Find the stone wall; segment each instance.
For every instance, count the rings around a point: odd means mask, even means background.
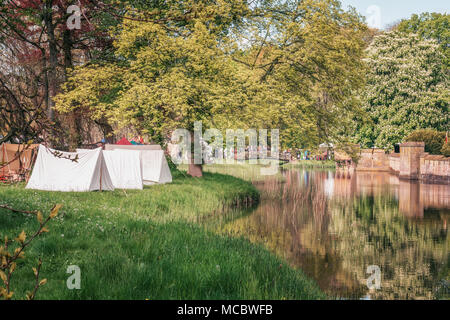
[[[362,149],[360,152],[360,156],[357,167],[357,171],[390,171],[389,160],[388,156],[383,149]]]
[[[400,170],[400,154],[396,153],[393,153],[389,155],[389,166],[391,171],[397,174],[399,174]]]
[[[420,180],[437,183],[441,183],[450,184],[450,158],[446,158],[443,156],[430,155],[426,154],[420,157]]]
[[[386,171],[390,171],[398,175],[400,179],[413,180],[419,180],[430,183],[437,183],[450,184],[450,159],[443,156],[430,155],[424,152],[426,145],[422,142],[408,142],[400,145],[400,154],[386,154],[384,150],[380,149],[362,149],[360,152],[360,158],[356,167],[356,171],[373,171],[377,172]]]

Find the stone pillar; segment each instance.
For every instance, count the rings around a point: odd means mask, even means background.
[[[408,142],[406,143],[400,144],[400,179],[418,180],[420,176],[420,156],[424,153],[425,149],[425,142]]]
[[[424,218],[424,207],[423,200],[421,197],[421,184],[417,181],[412,181],[400,180],[399,187],[399,211],[405,216],[409,218]]]

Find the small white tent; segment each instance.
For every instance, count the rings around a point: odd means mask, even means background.
[[[141,152],[141,159],[143,176],[144,184],[147,185],[158,184],[171,183],[172,179],[171,172],[164,154],[164,151],[160,150],[145,150]]]
[[[141,164],[140,152],[131,150],[116,150],[112,151],[103,151],[106,164],[115,188],[124,189],[143,189],[143,182]]]
[[[140,151],[141,159],[141,163],[142,177],[144,185],[163,184],[172,182],[172,178],[169,166],[165,157],[164,152],[159,145],[120,145],[106,144],[105,149],[108,150],[121,150],[132,151],[130,150]]]
[[[98,190],[115,190],[109,174],[103,155],[102,149],[100,148],[94,150],[77,153],[71,153],[52,150],[40,144],[37,157],[32,174],[26,188],[33,189],[51,191],[63,191],[67,192],[71,191],[82,192]],[[55,152],[57,152],[59,156],[55,156]]]

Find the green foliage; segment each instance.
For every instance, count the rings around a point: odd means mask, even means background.
[[[215,4],[208,1],[196,1],[170,2],[164,7],[159,9],[158,22],[146,16],[153,14],[153,10],[142,8],[125,16],[121,25],[111,30],[114,39],[116,62],[105,64],[95,64],[77,68],[65,87],[66,93],[57,98],[58,110],[67,112],[77,108],[84,110],[94,119],[106,118],[112,124],[120,128],[131,126],[148,135],[155,141],[160,143],[169,136],[174,129],[181,128],[192,130],[195,121],[203,121],[204,128],[212,124],[214,115],[224,112],[230,116],[240,103],[239,79],[229,57],[226,56],[225,48],[228,44],[222,33],[223,29],[235,20],[241,11],[245,9],[245,4],[239,0],[234,0],[229,3],[222,2]]]
[[[155,11],[145,6],[128,13],[121,24],[109,30],[114,39],[115,60],[106,64],[96,63],[76,68],[67,82],[63,92],[56,98],[57,109],[66,113],[79,108],[95,120],[105,117],[111,124],[120,128],[133,126],[158,142],[166,140],[174,129],[181,128],[192,130],[194,121],[203,121],[203,128],[280,128],[284,146],[311,146],[317,144],[326,136],[335,135],[335,128],[345,126],[342,114],[350,115],[356,108],[357,100],[351,99],[352,91],[363,84],[362,60],[364,43],[362,36],[366,29],[360,17],[354,11],[344,12],[337,1],[297,1],[289,2],[265,1],[249,7],[244,0],[214,1],[171,1]],[[149,19],[156,12],[160,20]]]
[[[398,26],[398,30],[402,32],[412,33],[416,33],[424,39],[435,39],[440,45],[446,57],[446,66],[449,66],[450,60],[450,15],[438,13],[423,13],[419,15],[415,14],[409,19],[402,20]]]
[[[425,142],[425,152],[435,155],[441,154],[441,151],[445,142],[445,133],[430,129],[425,129],[421,130],[417,130],[413,132],[405,138],[405,141],[412,142]]]
[[[449,76],[443,68],[444,57],[436,40],[423,40],[414,34],[406,34],[398,32],[388,32],[374,38],[372,43],[368,50],[367,62],[369,69],[366,88],[362,91],[361,98],[368,118],[360,122],[357,129],[359,141],[363,147],[377,147],[392,149],[395,143],[399,143],[414,130],[426,128],[431,128],[441,131],[447,130],[449,125],[448,119],[449,95]]]
[[[279,7],[268,8],[267,17],[256,21],[261,27],[255,31],[254,38],[257,44],[241,57],[236,56],[237,60],[245,62],[264,85],[260,87],[254,100],[255,112],[249,112],[249,116],[260,121],[259,127],[280,128],[281,139],[284,148],[308,148],[316,146],[325,140],[337,139],[337,128],[344,128],[349,124],[348,120],[358,109],[358,100],[352,98],[352,92],[363,85],[364,66],[362,62],[364,43],[362,39],[366,29],[359,16],[353,11],[344,12],[337,1],[294,1],[281,3]],[[283,15],[284,11],[290,14]]]
[[[0,279],[4,286],[0,285],[0,297],[6,300],[10,300],[14,295],[13,287],[16,284],[12,282],[13,278],[13,275],[18,268],[18,264],[22,265],[25,258],[25,249],[29,247],[40,236],[49,231],[46,226],[49,221],[56,218],[62,205],[58,204],[51,209],[49,214],[45,219],[41,211],[26,211],[15,209],[5,205],[0,205],[0,211],[5,210],[11,213],[35,216],[39,226],[35,232],[28,236],[26,232],[23,229],[15,240],[10,240],[5,234],[3,245],[0,245]],[[39,280],[42,261],[39,257],[38,266],[32,268],[34,276],[34,286],[32,290],[26,293],[26,299],[30,301],[34,299],[38,290],[47,283],[47,279]]]
[[[447,143],[444,143],[440,152],[441,152],[441,154],[447,157],[450,157],[450,143],[446,142]]]

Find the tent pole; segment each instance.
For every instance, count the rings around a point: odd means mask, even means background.
[[[101,157],[100,172],[100,192],[102,192],[102,170],[103,160],[103,156],[101,153]]]

